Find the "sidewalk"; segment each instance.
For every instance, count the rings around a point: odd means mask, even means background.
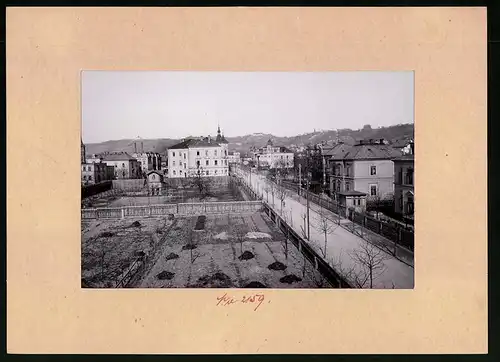
[[[414,253],[407,249],[396,244],[392,241],[379,234],[376,233],[346,218],[341,217],[340,225],[345,229],[383,250],[399,260],[412,267],[414,267]],[[332,222],[338,223],[339,215],[326,208],[320,206],[310,200],[309,205],[311,210],[318,212],[323,210]],[[304,205],[308,204],[306,198],[291,191],[291,197]]]

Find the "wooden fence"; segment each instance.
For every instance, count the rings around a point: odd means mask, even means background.
[[[81,196],[82,200],[91,196],[110,190],[112,187],[112,181],[105,181],[98,183],[89,185],[85,185],[81,187]]]
[[[331,266],[302,238],[294,231],[292,227],[287,224],[267,203],[263,203],[264,207],[264,211],[283,233],[287,234],[290,240],[311,264],[313,264],[320,274],[335,288],[352,288],[349,282],[344,278]]]
[[[347,218],[355,223],[364,227],[390,240],[395,243],[412,251],[414,251],[414,232],[401,226],[399,223],[391,223],[376,219],[364,213],[359,213],[349,209],[332,200],[322,198],[318,195],[303,189],[302,188],[301,195],[306,198],[308,194],[310,202],[325,208],[343,217]],[[282,186],[298,194],[298,188],[284,182]]]

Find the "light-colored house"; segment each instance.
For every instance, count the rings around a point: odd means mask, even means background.
[[[241,163],[241,159],[240,152],[229,152],[228,155],[228,163],[231,164],[239,164]]]
[[[395,189],[394,194],[394,201],[395,212],[408,219],[413,219],[414,211],[414,155],[405,155],[401,157],[393,159],[395,172],[394,175],[394,185]]]
[[[394,164],[392,159],[401,156],[401,152],[385,144],[372,141],[361,141],[355,145],[349,145],[340,143],[328,152],[330,193],[334,199],[341,192],[357,191],[362,192],[367,194],[368,201],[379,199],[392,199],[394,196]]]
[[[141,172],[138,161],[126,152],[119,152],[105,155],[102,162],[110,166],[114,166],[115,178],[120,179],[136,179],[142,177]]]
[[[342,191],[337,194],[339,204],[345,207],[346,215],[344,216],[348,216],[347,212],[349,209],[353,209],[359,213],[366,211],[366,199],[367,193],[351,190],[353,191]]]
[[[194,138],[188,138],[168,149],[168,178],[182,178],[194,176],[199,173],[204,176],[229,176],[228,143],[222,135],[218,127],[218,134],[216,139],[212,139],[211,136]]]
[[[147,173],[147,177],[148,191],[150,195],[162,195],[166,190],[166,185],[164,182],[164,177],[161,171],[156,170],[152,170]]]
[[[279,168],[294,168],[294,153],[290,150],[283,146],[274,146],[273,142],[270,138],[265,147],[255,148],[252,151],[252,159],[254,163],[260,167]]]

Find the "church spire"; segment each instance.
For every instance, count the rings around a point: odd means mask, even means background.
[[[220,126],[218,122],[218,127],[217,134],[220,135],[221,131],[220,130]]]

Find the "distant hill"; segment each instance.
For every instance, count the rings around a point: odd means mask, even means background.
[[[276,137],[271,134],[257,133],[243,136],[233,137],[225,137],[229,143],[230,151],[246,152],[253,146],[260,147],[265,145],[269,138],[272,138],[274,144],[289,147],[297,146],[297,147],[317,144],[322,143],[333,144],[337,138],[337,130],[323,130],[290,137]],[[86,151],[88,155],[109,152],[113,152],[124,151],[130,153],[134,153],[134,142],[136,143],[137,151],[141,151],[141,141],[144,151],[151,152],[165,153],[166,149],[180,141],[179,139],[165,139],[153,139],[135,140],[131,139],[113,140],[100,143],[94,143],[86,144]],[[358,140],[363,139],[378,139],[383,138],[393,142],[400,140],[414,138],[414,124],[402,124],[387,127],[371,128],[368,124],[359,130],[343,129],[338,130],[338,135],[339,139],[346,143],[353,144]]]

